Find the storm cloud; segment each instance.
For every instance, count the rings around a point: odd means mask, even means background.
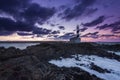
[[[71,32],[72,33],[67,33],[61,36],[58,37],[61,39],[69,39],[75,36],[75,34]]]
[[[17,34],[22,36],[25,35],[32,35],[32,34],[24,33],[25,32],[33,32],[33,34],[37,34],[43,35],[52,34],[57,34],[61,33],[58,31],[54,31],[44,28],[39,28],[35,26],[31,26],[31,24],[28,24],[24,22],[20,22],[18,21],[16,22],[8,18],[0,18],[0,35],[10,35],[18,31],[22,31]]]
[[[22,8],[22,10],[29,6],[31,0],[9,0],[11,1],[5,0],[0,0],[0,11],[1,11],[12,14],[19,13],[21,10]]]
[[[101,30],[106,29],[111,29],[111,33],[112,31],[113,33],[119,31],[120,31],[120,21],[116,21],[116,22],[110,24],[106,24],[99,26],[97,26],[97,29]]]
[[[88,33],[84,35],[80,36],[83,37],[95,38],[98,38],[99,37],[98,33],[100,32],[94,32],[92,33]]]
[[[9,32],[14,31],[12,32],[19,31],[31,31],[33,28],[34,27],[24,22],[18,21],[16,22],[8,18],[0,18],[0,31],[11,31]]]
[[[23,36],[30,36],[34,34],[27,32],[26,32],[17,32],[18,35]]]
[[[97,9],[99,8],[87,8],[84,13],[85,16],[89,16],[90,14],[90,16],[99,10]]]
[[[33,24],[37,23],[42,24],[55,14],[55,10],[54,8],[50,8],[42,7],[39,5],[35,3],[32,3],[32,0],[12,0],[8,2],[8,0],[1,0],[0,3],[0,11],[1,13],[5,13],[13,17],[15,19],[13,20],[10,18],[0,17],[0,35],[9,35],[15,32],[20,31],[25,31],[30,32],[28,31],[33,31],[33,34],[38,34],[36,33],[42,34],[46,34],[52,31],[50,30],[45,29],[37,28],[39,30],[36,30],[36,26]],[[26,35],[28,34],[20,33],[18,34],[21,35]],[[41,32],[38,32],[39,31]]]
[[[42,7],[37,4],[33,3],[35,4],[31,4],[28,8],[29,9],[27,9],[22,13],[21,13],[24,18],[31,23],[31,22],[36,23],[34,22],[39,22],[41,24],[52,16],[53,16],[54,12],[55,14],[55,9],[53,8],[48,8]]]
[[[62,26],[57,27],[62,30],[65,30],[65,28],[66,27]]]
[[[72,20],[70,19],[76,18],[82,15],[83,13],[84,15],[85,9],[86,11],[88,7],[94,4],[96,0],[81,0],[80,2],[76,4],[73,8],[67,8],[63,13],[63,17],[61,18],[68,20]]]
[[[60,39],[64,39],[68,40],[70,38],[75,36],[76,35],[72,32],[76,32],[75,28],[76,25],[80,25],[80,32],[81,38],[87,38],[100,39],[101,42],[102,40],[102,38],[107,40],[110,39],[111,41],[115,38],[117,37],[119,41],[120,37],[116,36],[120,34],[120,20],[119,15],[120,11],[119,8],[120,0],[115,0],[117,1],[111,0],[0,0],[0,34],[1,40],[7,40],[9,36],[12,37],[16,36],[15,40],[17,40],[20,38],[20,40],[24,40],[22,39],[27,38],[31,40],[32,35],[33,37],[32,41],[33,40],[38,40],[35,38],[41,37],[41,41],[43,37],[44,38],[49,39],[57,38],[53,40]],[[105,5],[109,5],[109,6],[105,8],[104,4]],[[102,32],[104,32],[105,31],[104,35]],[[87,39],[83,39],[81,40],[85,40]],[[21,39],[20,37],[18,36],[21,36]],[[3,39],[1,38],[4,37]]]
[[[87,30],[89,28],[83,27],[85,28],[81,28],[80,31],[83,32]]]
[[[56,31],[52,31],[51,34],[59,34],[61,32],[58,30]]]
[[[106,20],[105,16],[99,16],[98,18],[90,22],[83,24],[83,26],[92,27],[97,25],[103,22],[104,22],[105,18]]]

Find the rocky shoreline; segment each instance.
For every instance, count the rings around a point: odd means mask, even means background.
[[[41,44],[33,46],[30,46],[23,50],[17,49],[13,47],[8,48],[0,47],[0,80],[103,80],[94,75],[92,75],[83,70],[79,68],[73,67],[69,68],[61,67],[61,68],[47,62],[50,60],[55,59],[60,59],[60,57],[67,58],[67,57],[71,57],[71,55],[79,54],[84,55],[96,55],[101,57],[105,57],[110,59],[114,59],[118,61],[120,61],[120,56],[117,55],[113,53],[108,53],[105,49],[110,50],[117,49],[118,52],[120,48],[120,45],[114,46],[114,48],[111,45],[110,47],[106,46],[96,45],[92,43],[82,43],[78,44],[66,43],[41,43]],[[99,73],[110,72],[97,66],[93,64],[90,65],[92,65],[92,69],[101,72]],[[110,49],[111,48],[112,48],[114,49]]]

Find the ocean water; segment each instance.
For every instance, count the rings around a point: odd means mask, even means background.
[[[24,49],[29,46],[40,44],[41,43],[0,43],[0,47],[6,47],[4,48],[15,47],[20,49]]]
[[[24,49],[29,46],[40,44],[39,42],[26,42],[28,43],[24,42],[19,43],[21,42],[17,43],[18,42],[9,42],[11,43],[7,42],[0,42],[0,47],[6,47],[4,48],[15,47],[20,49]],[[97,44],[102,44],[109,45],[120,44],[120,42],[97,42]]]
[[[113,45],[120,44],[120,42],[95,42],[98,44],[103,45],[101,44],[108,45]]]

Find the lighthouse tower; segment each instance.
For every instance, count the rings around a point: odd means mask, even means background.
[[[76,34],[77,36],[75,37],[79,38],[80,36],[79,31],[80,33],[79,26],[77,24],[76,30]]]
[[[70,39],[70,42],[73,43],[80,43],[81,41],[80,36],[80,32],[79,25],[77,25],[76,28],[76,36]]]

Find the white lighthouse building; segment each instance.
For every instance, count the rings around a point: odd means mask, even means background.
[[[80,43],[81,42],[80,33],[79,25],[77,25],[76,30],[76,36],[72,38],[70,38],[70,42],[73,43]]]

